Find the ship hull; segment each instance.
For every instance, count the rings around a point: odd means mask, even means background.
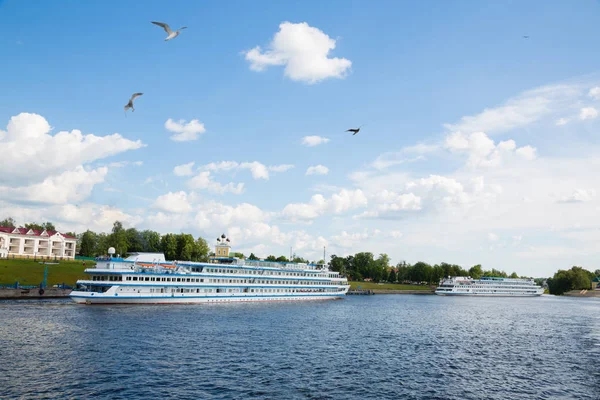
[[[177,296],[121,296],[107,295],[85,292],[72,292],[70,296],[75,303],[82,304],[188,304],[238,302],[254,302],[277,301],[296,301],[319,300],[331,300],[344,298],[345,294],[340,293],[336,294],[292,295],[268,296],[258,296],[242,295],[234,296],[230,295],[224,296],[187,296],[183,295]]]

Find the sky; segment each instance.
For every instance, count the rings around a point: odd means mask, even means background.
[[[528,1],[477,2],[455,1],[240,1],[46,2],[3,0],[0,9],[0,218],[13,216],[18,223],[52,221],[60,231],[109,231],[116,219],[128,227],[202,236],[212,244],[222,232],[231,237],[233,250],[262,257],[293,253],[313,261],[332,254],[343,256],[362,251],[388,254],[394,262],[451,262],[467,267],[477,264],[529,276],[547,276],[576,264],[591,270],[598,269],[600,230],[600,104],[599,1]],[[186,26],[179,36],[166,42],[167,33],[150,21],[166,22],[174,29]],[[131,95],[138,91],[134,112],[122,110]],[[356,136],[344,131],[362,127]]]

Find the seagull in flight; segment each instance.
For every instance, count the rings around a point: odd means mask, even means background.
[[[523,37],[524,39],[528,39],[530,37],[528,35],[524,35]]]
[[[130,108],[131,108],[133,113],[135,110],[133,104],[134,99],[144,94],[142,93],[134,93],[131,97],[128,103],[124,106],[124,110],[125,112]]]
[[[180,34],[180,31],[187,28],[186,26],[180,28],[174,32],[171,29],[168,24],[160,22],[151,21],[151,24],[152,23],[161,27],[165,30],[168,35],[164,41],[168,41],[176,37]]]
[[[348,132],[353,132],[353,135],[355,135],[359,132],[362,127],[362,124],[361,126],[355,129],[349,129],[345,131]]]

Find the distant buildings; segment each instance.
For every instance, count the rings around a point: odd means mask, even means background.
[[[0,258],[6,258],[10,257],[21,258],[61,258],[74,259],[77,239],[75,237],[67,235],[54,231],[42,231],[23,228],[0,227]]]

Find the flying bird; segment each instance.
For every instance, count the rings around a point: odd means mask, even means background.
[[[131,108],[133,113],[135,110],[133,104],[134,99],[144,94],[142,93],[134,93],[131,97],[128,103],[124,106],[124,110],[125,112],[130,108]]]
[[[523,37],[524,39],[528,39],[530,37],[525,35]]]
[[[346,132],[353,132],[353,135],[355,135],[359,132],[363,125],[362,124],[359,128],[355,128],[346,130]]]
[[[187,28],[185,26],[180,28],[174,32],[171,29],[168,24],[160,22],[151,21],[151,24],[152,23],[161,27],[165,30],[168,35],[164,41],[168,41],[176,37],[180,34],[180,31]]]

